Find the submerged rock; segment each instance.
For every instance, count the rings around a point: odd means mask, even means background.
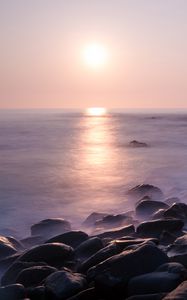
[[[125,251],[108,259],[101,263],[93,267],[88,270],[88,276],[89,280],[94,280],[96,288],[101,294],[105,296],[110,295],[115,295],[117,292],[117,295],[123,294],[125,291],[128,283],[130,279],[136,276],[154,271],[158,267],[164,263],[168,262],[168,258],[167,255],[155,246],[147,244],[139,247],[135,250]]]
[[[43,237],[39,236],[30,236],[32,237],[27,237],[21,240],[21,243],[25,246],[23,247],[28,248],[41,244],[45,242],[45,239]]]
[[[103,218],[109,214],[105,213],[100,213],[94,212],[90,214],[85,220],[82,224],[84,225],[82,226],[94,226],[95,222],[97,222],[97,221],[102,219]]]
[[[168,207],[169,206],[165,203],[160,201],[146,200],[142,200],[136,207],[136,216],[139,218],[150,218],[152,214],[159,210],[160,209],[167,209]]]
[[[167,198],[165,201],[165,203],[169,205],[170,206],[171,206],[176,203],[179,203],[180,201],[181,200],[177,197],[170,197],[172,198]]]
[[[121,228],[112,230],[111,231],[107,231],[97,235],[97,237],[104,239],[104,238],[108,238],[115,239],[120,238],[124,236],[131,235],[135,234],[135,229],[134,225],[128,225],[130,226],[125,226]]]
[[[64,270],[56,272],[48,276],[46,280],[45,281],[45,285],[47,297],[49,297],[49,299],[55,299],[64,300],[74,295],[83,290],[87,288],[87,282],[85,278],[82,274],[77,273],[73,273],[70,271],[66,269],[64,269]]]
[[[144,142],[140,142],[136,140],[134,140],[130,142],[129,145],[130,147],[137,148],[144,147],[148,147],[148,144]]]
[[[123,214],[119,214],[117,215],[109,215],[105,216],[101,219],[95,222],[95,226],[97,227],[112,228],[121,226],[128,225],[132,223],[132,218]]]
[[[136,200],[136,199],[138,200],[146,196],[150,197],[153,200],[159,200],[163,199],[164,196],[162,192],[158,187],[148,184],[140,184],[142,185],[138,185],[129,190],[127,193],[128,196],[131,197]]]
[[[72,247],[69,246],[61,243],[47,243],[49,244],[45,244],[32,248],[24,253],[21,257],[19,257],[18,261],[35,262],[40,262],[42,261],[52,266],[59,266],[57,267],[63,266],[64,262],[72,258],[74,254]]]
[[[63,219],[59,218],[53,218],[49,219],[46,219],[39,222],[31,226],[31,235],[34,236],[42,236],[48,238],[52,237],[55,235],[64,233],[71,230],[71,224],[67,221]]]
[[[176,233],[181,231],[184,225],[183,221],[182,221],[178,219],[159,219],[157,220],[153,220],[144,222],[140,224],[137,228],[137,234],[141,236],[150,237],[155,237],[159,238],[163,231],[171,232],[172,233]]]
[[[52,238],[45,242],[48,243],[63,243],[70,246],[74,248],[78,247],[78,246],[89,238],[87,234],[85,232],[81,231],[69,231],[69,232],[56,236]]]

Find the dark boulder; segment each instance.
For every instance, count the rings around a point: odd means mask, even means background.
[[[34,247],[27,251],[18,259],[19,261],[34,262],[38,262],[42,261],[52,266],[58,267],[63,266],[64,262],[72,258],[74,253],[73,249],[69,246],[61,243],[48,243],[38,246]]]
[[[159,238],[163,231],[165,231],[173,233],[180,233],[184,225],[183,221],[182,221],[178,219],[159,219],[157,220],[153,220],[144,222],[140,224],[137,228],[137,234],[141,236],[150,237],[154,237]]]
[[[160,295],[160,293],[158,294],[154,294],[142,295],[138,295],[132,296],[127,298],[126,300],[159,300],[164,299],[162,298],[166,295],[162,293]]]
[[[159,200],[163,199],[164,196],[162,192],[158,187],[148,184],[140,184],[142,185],[138,185],[129,190],[127,193],[128,196],[136,200],[138,200],[144,197],[144,196],[148,196],[149,197],[153,200]]]
[[[128,294],[131,295],[150,294],[163,293],[167,293],[171,291],[176,288],[179,284],[187,278],[187,272],[183,266],[179,264],[164,264],[155,271],[153,272],[144,274],[139,276],[133,277],[130,281],[128,285]]]
[[[151,215],[160,209],[167,209],[168,207],[169,206],[165,203],[160,201],[146,200],[142,200],[136,207],[136,215],[139,219],[140,218],[146,219],[151,217]]]
[[[172,234],[171,232],[163,231],[161,235],[160,236],[159,240],[161,245],[168,245],[173,243],[176,239],[176,235]]]
[[[59,218],[52,218],[50,219],[46,219],[39,222],[31,226],[31,235],[34,236],[42,236],[46,238],[50,238],[54,236],[55,235],[64,233],[71,230],[71,224],[67,221],[63,219]]]
[[[19,273],[25,269],[35,266],[45,266],[46,264],[42,262],[22,262],[16,261],[11,265],[3,275],[1,279],[1,284],[4,285],[10,285],[16,283],[16,280]]]
[[[3,274],[10,266],[11,265],[22,255],[18,253],[15,254],[7,257],[6,257],[0,260],[0,270]]]
[[[24,299],[25,297],[25,290],[23,286],[19,284],[15,284],[13,285],[9,285],[5,287],[0,287],[0,299],[3,300],[17,300]]]
[[[85,232],[81,231],[69,231],[69,232],[56,236],[52,238],[45,242],[48,243],[63,243],[70,246],[74,248],[78,247],[78,246],[89,238],[87,234]]]
[[[93,237],[80,244],[75,250],[75,257],[81,259],[81,260],[85,260],[92,256],[93,255],[97,252],[104,247],[103,243],[101,239],[97,237]]]
[[[21,284],[25,287],[29,287],[36,286],[40,285],[45,278],[46,278],[51,274],[57,271],[57,269],[53,267],[47,266],[34,266],[29,268],[28,268],[21,271],[18,275],[16,279],[16,283],[20,283]]]
[[[163,298],[163,300],[186,300],[187,298],[187,281],[182,282],[175,290],[174,290]]]
[[[26,289],[26,293],[27,297],[31,300],[46,300],[45,293],[45,287],[43,286],[36,286],[38,287],[34,287],[28,288]]]
[[[167,218],[174,218],[183,220],[185,223],[187,220],[187,205],[183,203],[175,203],[164,212],[164,217]]]
[[[163,219],[164,217],[164,215],[165,209],[160,209],[158,210],[154,213],[152,215],[150,219],[152,220]]]
[[[154,271],[156,268],[165,263],[169,261],[167,255],[155,246],[148,244],[144,245],[139,247],[135,250],[124,251],[121,253],[112,257],[93,267],[88,270],[88,279],[95,282],[96,289],[103,295],[107,297],[107,296],[112,295],[119,294],[123,295],[126,291],[127,285],[130,279],[136,276]]]
[[[74,295],[83,290],[87,288],[87,282],[85,278],[82,274],[77,273],[73,273],[70,271],[66,269],[64,269],[64,270],[56,272],[48,276],[45,282],[46,293],[47,299],[56,299],[63,300]]]
[[[71,296],[73,297],[66,299],[69,300],[101,300],[101,299],[97,294],[95,290],[95,288],[90,288],[88,289],[87,289],[79,293],[74,296]]]
[[[135,233],[135,229],[134,225],[128,225],[130,226],[125,226],[119,229],[116,229],[108,231],[102,232],[104,233],[97,234],[97,238],[98,237],[102,239],[106,238],[115,239],[121,238],[121,237],[129,235],[134,235]]]

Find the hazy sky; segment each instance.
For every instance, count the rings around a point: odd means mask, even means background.
[[[51,107],[78,108],[93,106],[98,106],[132,108],[168,108],[183,107],[187,108],[187,0],[35,0],[0,0],[0,108],[47,108]],[[106,64],[96,70],[86,65],[83,56],[84,47],[94,42],[101,44],[109,54]]]

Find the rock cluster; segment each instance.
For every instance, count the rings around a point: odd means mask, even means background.
[[[72,228],[70,222],[63,219],[47,219],[31,226],[31,236],[19,241],[12,237],[0,236],[0,272],[1,276],[0,299],[5,300],[67,300],[115,300],[162,299],[167,300],[178,299],[182,300],[187,299],[187,233],[185,232],[187,220],[187,205],[176,198],[164,199],[164,195],[158,187],[146,184],[137,186],[126,193],[135,201],[134,211],[113,215],[99,212],[90,214],[83,223],[79,231]]]

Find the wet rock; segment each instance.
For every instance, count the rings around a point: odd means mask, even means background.
[[[17,253],[11,256],[6,257],[1,260],[0,261],[0,268],[1,272],[3,272],[4,273],[9,267],[11,265],[16,261],[21,254]]]
[[[131,295],[152,294],[161,293],[167,293],[171,291],[176,288],[179,284],[187,278],[187,272],[184,267],[180,264],[175,264],[169,263],[161,266],[155,271],[153,272],[144,274],[139,276],[133,277],[130,281],[128,285],[128,294]]]
[[[165,231],[173,233],[180,233],[184,225],[183,221],[182,221],[178,219],[160,219],[158,220],[153,220],[144,222],[140,224],[137,228],[137,234],[141,236],[150,237],[154,237],[159,238],[163,231]]]
[[[83,226],[94,226],[95,222],[103,218],[109,214],[105,213],[100,213],[94,212],[92,213],[87,217],[83,223]]]
[[[141,184],[143,185],[138,185],[128,191],[127,194],[128,196],[138,200],[144,197],[144,196],[148,196],[149,197],[153,200],[159,200],[163,199],[163,194],[161,190],[157,187],[149,184]]]
[[[42,237],[50,238],[58,234],[61,234],[71,230],[71,224],[67,221],[63,219],[59,218],[54,218],[50,219],[46,219],[39,222],[31,226],[31,235],[34,236],[44,236]]]
[[[131,235],[135,234],[135,229],[134,225],[128,225],[130,226],[125,226],[119,229],[111,230],[112,231],[107,231],[97,235],[97,237],[104,239],[104,238],[117,239],[127,235]]]
[[[85,278],[82,274],[77,273],[73,273],[70,271],[66,269],[64,269],[64,270],[56,272],[48,276],[46,280],[45,281],[45,285],[46,289],[47,299],[56,299],[63,300],[74,295],[83,290],[87,288],[87,282]]]
[[[78,270],[79,272],[86,273],[88,269],[96,265],[112,256],[113,256],[120,253],[122,250],[122,248],[117,243],[113,243],[111,244],[110,244],[105,247],[97,252],[89,258],[83,262],[82,263],[79,267]]]
[[[185,223],[187,219],[187,205],[183,203],[176,203],[174,204],[164,212],[165,219],[166,218],[174,218],[183,220]]]
[[[173,243],[176,239],[176,235],[173,234],[169,232],[165,231],[163,231],[159,238],[160,244],[164,245],[168,245]]]
[[[183,253],[185,254],[177,254],[173,256],[170,257],[170,261],[173,262],[179,263],[182,264],[186,269],[187,267],[187,253]]]
[[[144,218],[142,219],[150,218],[152,214],[159,210],[160,209],[167,209],[168,207],[169,206],[165,203],[160,201],[146,200],[142,200],[136,207],[136,216],[139,218]]]
[[[163,219],[164,217],[164,215],[165,209],[160,209],[158,210],[154,213],[152,215],[150,219],[152,220]]]
[[[177,197],[170,197],[172,198],[167,198],[165,201],[165,203],[169,205],[170,206],[171,206],[176,203],[179,203],[180,201],[181,200]]]
[[[2,258],[15,254],[17,251],[13,244],[8,238],[1,236],[0,237],[0,259],[4,259]]]
[[[125,251],[108,259],[101,263],[93,267],[88,270],[88,279],[94,281],[96,289],[104,296],[115,295],[117,292],[117,295],[124,294],[128,283],[130,279],[136,276],[147,273],[152,272],[158,267],[162,264],[168,262],[168,258],[167,255],[155,246],[147,244],[139,247],[135,250]]]
[[[28,248],[44,243],[45,241],[45,239],[43,237],[39,236],[30,236],[32,237],[28,237],[21,240],[21,243],[25,246],[23,247]]]
[[[25,297],[25,291],[23,286],[19,284],[15,284],[13,285],[9,285],[5,287],[0,287],[0,299],[3,300],[17,300],[24,299]]]
[[[13,237],[12,236],[8,236],[6,237],[8,240],[17,251],[21,251],[25,249],[23,244],[19,241]]]
[[[42,262],[21,262],[17,261],[13,263],[4,274],[2,277],[1,282],[2,285],[10,285],[16,283],[16,280],[19,273],[25,269],[36,266],[45,266],[46,264]]]
[[[182,282],[175,290],[174,290],[163,298],[163,300],[186,300],[187,298],[187,281]]]
[[[30,300],[46,300],[45,295],[45,287],[43,286],[38,286],[36,287],[27,288],[26,290],[26,293]]]
[[[48,240],[46,243],[63,243],[70,246],[74,248],[78,247],[78,246],[89,238],[87,234],[85,232],[81,231],[69,231],[69,232],[56,236]]]
[[[119,215],[108,215],[99,220],[95,222],[95,226],[97,227],[110,228],[118,227],[131,224],[132,222],[132,218],[128,216],[121,214],[117,214]]]
[[[130,142],[129,145],[130,147],[137,148],[148,147],[148,144],[143,142],[139,142],[139,141],[134,140]]]
[[[38,262],[42,261],[52,266],[58,267],[63,266],[64,262],[71,259],[72,258],[74,253],[72,247],[69,246],[61,243],[49,243],[34,247],[27,251],[18,259],[19,261],[34,262]]]
[[[57,271],[57,269],[53,267],[47,266],[35,266],[28,268],[21,271],[18,275],[16,279],[16,283],[20,283],[21,284],[25,287],[30,287],[40,285],[44,279],[48,277],[51,274]]]
[[[80,244],[75,250],[75,257],[81,259],[81,260],[85,260],[92,256],[93,255],[97,252],[104,247],[103,243],[101,239],[97,237],[93,237]]]

